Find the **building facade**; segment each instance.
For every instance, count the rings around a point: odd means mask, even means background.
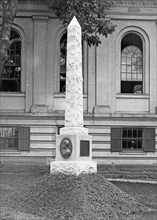
[[[84,123],[92,137],[92,147],[93,159],[99,163],[112,164],[155,164],[157,156],[157,0],[139,0],[135,1],[131,0],[115,0],[114,5],[108,13],[108,16],[116,26],[115,32],[107,37],[101,37],[102,43],[97,47],[93,46],[89,47],[86,43],[82,43],[83,53],[83,63],[84,115]],[[18,6],[17,14],[12,27],[11,36],[11,43],[9,53],[9,59],[5,67],[5,71],[0,74],[0,141],[1,155],[3,158],[10,157],[26,157],[51,159],[55,160],[55,137],[59,132],[60,128],[64,126],[64,106],[65,94],[66,64],[66,47],[67,31],[44,0],[36,0],[32,1],[20,0]]]

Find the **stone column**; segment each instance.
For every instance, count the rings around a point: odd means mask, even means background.
[[[34,21],[34,75],[33,82],[34,80],[33,91],[33,105],[31,109],[32,112],[45,112],[47,111],[46,100],[46,56],[47,51],[46,46],[47,48],[47,42],[46,37],[47,39],[47,23],[48,17],[39,16],[35,16],[33,17]]]
[[[92,173],[97,171],[97,163],[92,161],[92,137],[88,133],[88,129],[84,128],[83,113],[83,93],[82,60],[82,47],[81,32],[81,28],[76,18],[74,17],[68,27],[67,48],[67,58],[66,87],[65,110],[65,127],[60,130],[61,134],[56,136],[56,161],[50,163],[50,173],[58,173],[58,172],[77,175],[81,173]]]
[[[155,114],[157,114],[157,88],[156,88],[156,105],[155,105]],[[156,22],[156,35],[157,35],[157,18],[155,22]],[[157,42],[156,42],[156,59],[157,59]],[[157,76],[156,76],[156,87],[157,87]],[[157,72],[157,63],[156,63],[156,72]],[[157,74],[156,74],[157,75]]]
[[[104,39],[104,36],[100,36],[102,42],[101,46],[96,48],[96,88],[96,100],[94,110],[94,114],[96,115],[100,115],[108,113],[110,113],[109,98],[109,80],[108,61],[108,43],[107,39]]]

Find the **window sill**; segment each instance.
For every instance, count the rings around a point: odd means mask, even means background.
[[[128,151],[130,150],[126,151],[119,152],[120,155],[146,155],[146,152],[145,152],[141,150],[142,151],[138,150],[140,151],[134,150],[130,151],[132,150]]]
[[[18,150],[1,150],[1,156],[3,156],[8,155],[6,156],[13,155],[19,155],[22,153]]]
[[[0,97],[25,97],[25,93],[11,92],[0,92]]]
[[[116,98],[121,99],[149,99],[149,95],[141,94],[116,94]]]

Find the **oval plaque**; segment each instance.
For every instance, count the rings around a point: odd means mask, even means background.
[[[65,137],[65,139],[64,137],[60,144],[60,151],[61,155],[64,159],[68,159],[70,156],[72,152],[72,143],[70,139]]]

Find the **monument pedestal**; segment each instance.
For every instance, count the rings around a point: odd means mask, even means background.
[[[88,174],[97,173],[97,163],[93,161],[55,161],[50,163],[50,173],[55,174],[61,173],[69,175],[70,174],[78,176],[78,175],[83,174]]]
[[[92,161],[92,136],[88,135],[73,134],[62,134],[56,136],[56,161],[50,163],[50,173],[61,173],[78,175],[82,173],[96,173],[97,171],[97,163]]]

